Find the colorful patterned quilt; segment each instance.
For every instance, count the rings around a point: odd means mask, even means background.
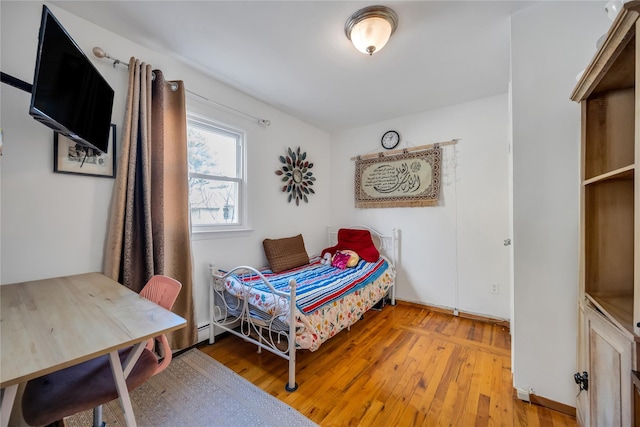
[[[352,325],[368,310],[383,297],[395,280],[395,270],[383,256],[375,262],[360,261],[356,267],[342,270],[331,266],[321,264],[321,257],[313,257],[308,265],[276,274],[267,268],[260,271],[278,291],[289,292],[289,280],[295,278],[297,284],[296,291],[296,304],[299,314],[296,319],[297,334],[296,339],[297,347],[312,350],[319,348],[320,344],[343,329]],[[250,303],[272,316],[278,316],[283,322],[287,322],[288,307],[288,299],[274,298],[260,277],[254,274],[230,275],[225,282],[225,287],[230,294],[244,299],[249,292]]]
[[[301,312],[308,314],[325,304],[329,303],[361,288],[377,279],[388,267],[387,261],[382,257],[376,262],[372,263],[361,260],[355,267],[342,269],[319,263],[321,258],[314,258],[306,265],[279,273],[273,273],[268,268],[260,271],[276,290],[290,293],[289,283],[291,279],[296,279],[296,305]],[[269,288],[258,275],[247,274],[234,276],[239,281],[248,286],[254,285],[254,290],[261,292],[262,301],[250,301],[255,305],[259,306],[264,304],[269,294]]]

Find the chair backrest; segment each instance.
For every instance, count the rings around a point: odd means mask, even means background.
[[[152,301],[166,309],[171,310],[183,285],[180,282],[170,277],[162,275],[154,275],[147,283],[140,292],[140,295]]]
[[[162,275],[154,275],[146,284],[139,294],[143,297],[152,301],[166,309],[171,310],[183,285],[180,282],[170,277]],[[164,358],[155,371],[153,375],[155,375],[162,371],[168,366],[172,359],[172,352],[165,334],[155,338],[162,344]],[[155,343],[155,339],[150,339],[146,347],[148,350],[153,350]]]

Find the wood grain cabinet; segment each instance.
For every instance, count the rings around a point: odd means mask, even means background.
[[[572,95],[572,100],[581,103],[581,145],[580,280],[578,298],[578,373],[588,372],[589,388],[578,395],[577,412],[579,424],[585,426],[632,426],[634,422],[635,393],[631,373],[638,368],[637,354],[640,337],[640,185],[635,175],[636,164],[640,165],[640,87],[635,87],[640,73],[640,40],[636,37],[639,27],[640,0],[626,3],[609,30],[605,41],[585,70]]]
[[[634,420],[633,427],[640,427],[640,373],[634,370],[632,373],[632,381],[634,386],[633,391],[634,395],[633,399],[634,403]]]
[[[589,388],[587,392],[589,399],[588,405],[590,425],[595,426],[632,426],[633,387],[631,375],[633,365],[632,360],[634,341],[619,329],[603,315],[595,309],[587,307],[586,311],[587,345],[588,349],[589,367],[592,373],[589,377]]]

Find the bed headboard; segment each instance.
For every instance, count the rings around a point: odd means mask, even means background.
[[[329,242],[329,246],[337,245],[337,236],[339,228],[348,228],[353,229],[368,230],[370,233],[374,244],[379,251],[390,260],[392,264],[397,266],[399,246],[399,229],[393,228],[391,234],[384,234],[370,227],[362,225],[353,225],[351,226],[341,227],[337,228],[333,227],[329,227],[328,232]]]

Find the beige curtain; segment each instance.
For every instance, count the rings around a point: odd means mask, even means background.
[[[163,274],[179,280],[184,285],[172,311],[188,320],[187,327],[172,333],[169,340],[173,349],[186,348],[196,343],[197,333],[194,319],[189,219],[185,92],[182,81],[166,82],[160,70],[151,71],[151,66],[131,57],[129,64],[129,85],[121,149],[113,194],[103,273],[138,293],[153,274]]]

